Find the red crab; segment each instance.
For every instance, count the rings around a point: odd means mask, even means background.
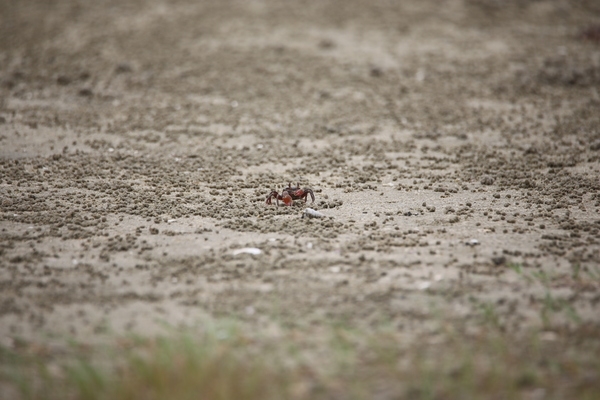
[[[313,191],[309,188],[300,188],[297,183],[297,187],[291,187],[291,183],[292,182],[288,183],[288,187],[284,189],[281,195],[277,191],[273,190],[266,198],[266,204],[272,204],[272,199],[275,198],[278,206],[279,204],[279,200],[283,201],[285,205],[290,206],[293,204],[293,200],[303,199],[306,203],[308,195],[310,195],[313,203],[315,199]]]

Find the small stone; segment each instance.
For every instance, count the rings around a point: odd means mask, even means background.
[[[260,255],[262,252],[260,249],[256,248],[241,248],[233,251],[233,255],[246,254],[256,255]]]
[[[321,218],[325,217],[325,215],[311,208],[306,208],[302,215],[302,218],[306,218],[304,217],[311,218]]]

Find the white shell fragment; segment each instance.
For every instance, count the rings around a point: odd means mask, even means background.
[[[468,246],[475,246],[480,244],[480,242],[476,239],[471,239],[464,243]]]
[[[249,247],[247,248],[243,248],[237,249],[233,251],[233,255],[245,254],[258,255],[262,253],[261,249]]]
[[[302,218],[306,217],[309,218],[321,218],[325,217],[325,215],[315,210],[310,208],[306,208],[303,213]]]

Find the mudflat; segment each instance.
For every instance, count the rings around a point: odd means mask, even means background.
[[[232,317],[254,326],[317,326],[334,320],[365,328],[386,324],[409,338],[429,337],[440,319],[458,321],[471,331],[480,330],[482,310],[489,311],[502,330],[563,329],[584,325],[598,328],[600,313],[600,7],[597,2],[467,0],[463,1],[130,1],[3,2],[0,14],[0,341],[9,348],[16,339],[42,341],[50,334],[92,342],[109,332],[148,335],[200,323],[208,318]],[[265,203],[271,190],[282,192],[289,185],[313,189],[316,201],[296,200],[291,207]],[[324,217],[301,218],[308,207]]]

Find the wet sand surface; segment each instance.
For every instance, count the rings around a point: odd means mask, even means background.
[[[433,334],[432,323],[444,317],[476,328],[482,308],[493,307],[503,328],[515,332],[551,323],[557,326],[600,323],[600,41],[593,33],[600,21],[600,6],[594,2],[532,1],[358,1],[139,1],[91,3],[29,1],[0,6],[0,336],[4,346],[17,337],[39,341],[50,334],[92,341],[108,332],[147,334],[200,323],[207,318],[235,317],[253,324],[313,325],[337,320],[365,327],[388,323],[412,337]],[[290,183],[314,190],[315,203],[298,201],[291,207],[264,204],[271,189],[280,192]],[[320,211],[324,218],[301,218],[306,206]],[[245,248],[258,248],[261,254],[249,254]]]

